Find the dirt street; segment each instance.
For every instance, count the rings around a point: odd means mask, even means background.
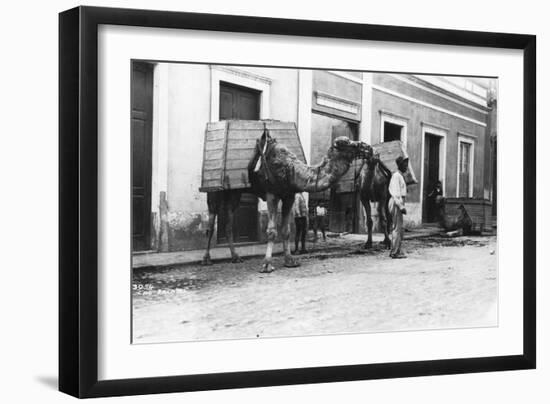
[[[451,238],[427,237],[406,241],[404,250],[408,259],[390,260],[387,251],[379,247],[366,251],[361,248],[363,236],[350,235],[312,244],[309,254],[300,256],[301,266],[297,268],[283,268],[281,255],[275,258],[276,271],[269,274],[259,274],[261,257],[245,258],[244,263],[218,262],[209,267],[193,264],[135,271],[133,298],[133,338],[135,343],[286,336],[490,326],[497,325],[497,277],[496,236]]]

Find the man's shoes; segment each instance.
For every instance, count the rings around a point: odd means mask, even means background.
[[[390,254],[390,257],[394,259],[403,259],[408,257],[406,255],[402,253],[397,253],[399,254]]]

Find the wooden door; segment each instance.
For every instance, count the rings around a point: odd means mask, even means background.
[[[423,222],[433,222],[437,217],[437,212],[435,212],[435,205],[432,200],[428,196],[435,186],[437,181],[442,181],[443,179],[439,178],[440,164],[439,158],[440,154],[440,137],[434,135],[426,134],[425,140],[424,161],[423,199]]]
[[[239,120],[256,120],[260,119],[260,92],[255,90],[245,88],[224,83],[220,83],[220,120],[228,120],[232,119]]]
[[[331,232],[342,233],[342,232],[357,233],[359,230],[359,212],[358,212],[360,204],[358,192],[349,192],[341,193],[331,192],[331,195],[329,204],[328,227]]]
[[[131,143],[132,153],[131,157],[132,187],[132,228],[133,250],[148,250],[150,246],[151,220],[151,182],[152,168],[151,164],[152,158],[152,113],[153,91],[153,65],[135,62],[132,64],[131,97]]]
[[[258,241],[258,199],[253,193],[243,193],[241,197],[239,208],[235,211],[233,234],[234,242],[247,242]],[[225,212],[221,211],[218,217],[218,243],[223,243],[227,242],[225,231],[225,227],[227,220]]]
[[[232,119],[247,120],[256,120],[260,119],[260,92],[258,91],[224,83],[220,83],[220,120],[228,120]],[[258,241],[258,199],[254,194],[248,193],[243,193],[239,207],[235,212],[234,225],[234,240],[237,242],[243,242]],[[226,240],[225,231],[226,216],[224,212],[220,212],[218,219],[218,242],[223,244]]]

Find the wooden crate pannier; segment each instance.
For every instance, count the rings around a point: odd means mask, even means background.
[[[226,121],[213,122],[206,125],[203,159],[201,192],[207,192],[234,189],[246,189],[251,187],[248,177],[248,166],[255,153],[256,140],[260,138],[266,128],[272,138],[276,139],[279,144],[283,144],[302,161],[306,162],[305,157],[298,134],[295,123],[270,120],[253,121],[237,120],[230,120]]]
[[[378,153],[382,162],[392,173],[397,171],[397,165],[395,161],[398,156],[409,157],[402,142],[397,140],[397,141],[384,142],[372,145],[374,152]],[[356,159],[352,164],[349,170],[333,188],[338,193],[352,192],[355,190],[354,181],[361,169],[363,163],[361,159]],[[414,173],[412,166],[409,161],[409,169],[405,176],[405,182],[409,185],[415,184],[418,182]]]

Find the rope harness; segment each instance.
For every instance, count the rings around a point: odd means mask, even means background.
[[[362,169],[366,162],[366,157],[362,157],[362,162],[358,170],[357,167],[354,161],[354,171],[355,169],[354,176],[354,183],[356,186],[357,180],[358,178],[362,170]]]
[[[318,166],[317,169],[317,171],[315,185],[314,191],[315,193],[318,192],[318,181],[320,173],[321,167],[322,166]]]
[[[261,139],[265,140],[262,148],[261,146],[261,142],[259,138],[256,143],[257,151],[259,153],[260,157],[254,171],[259,171],[260,167],[263,167],[264,174],[267,181],[272,181],[272,176],[266,161],[266,156],[269,152],[272,141],[271,137],[264,121],[264,131]]]

